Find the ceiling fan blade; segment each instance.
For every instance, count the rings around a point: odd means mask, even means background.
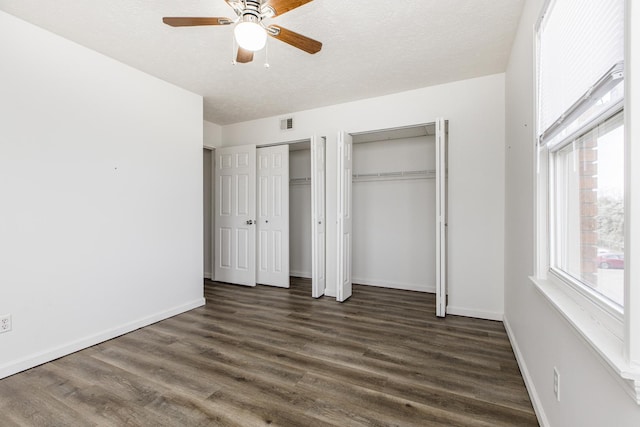
[[[314,0],[268,0],[262,7],[262,12],[271,10],[273,14],[272,16],[278,16],[312,1]]]
[[[268,26],[268,32],[271,36],[306,52],[312,54],[314,54],[320,51],[322,47],[322,43],[282,27],[275,25]]]
[[[236,62],[241,63],[248,63],[252,61],[254,56],[254,52],[239,47],[237,53]]]
[[[233,23],[231,19],[223,17],[163,17],[163,22],[168,25],[175,27],[188,26],[218,25],[229,25]]]

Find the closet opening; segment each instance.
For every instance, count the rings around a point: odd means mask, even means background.
[[[213,279],[213,267],[214,263],[213,246],[213,199],[214,190],[213,179],[213,163],[215,155],[214,150],[207,148],[203,148],[203,239],[203,275],[205,279]]]
[[[430,293],[446,296],[446,288],[442,286],[446,281],[446,122],[441,120],[430,124],[343,135],[341,153],[344,158],[340,166],[344,175],[350,174],[351,182],[340,182],[343,189],[339,220],[346,224],[339,233],[343,238],[341,271],[348,277],[339,277],[339,300],[343,301],[350,297],[351,283]]]
[[[289,158],[289,261],[290,282],[307,287],[314,298],[324,295],[325,283],[325,235],[324,231],[325,199],[324,189],[325,185],[325,164],[324,159],[326,138],[322,137],[314,138],[310,140],[297,141],[288,143]]]
[[[310,141],[306,141],[289,144],[289,227],[290,233],[289,237],[290,247],[290,274],[292,283],[308,286],[310,293],[312,278],[312,232],[311,181],[311,150]]]
[[[352,282],[358,284],[435,293],[435,223],[435,125],[424,126],[353,135],[353,235]]]

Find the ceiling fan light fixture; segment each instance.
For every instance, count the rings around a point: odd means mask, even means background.
[[[249,21],[245,21],[237,24],[234,30],[234,33],[236,41],[241,48],[254,52],[263,49],[266,43],[267,35],[266,31],[262,26],[257,23]]]

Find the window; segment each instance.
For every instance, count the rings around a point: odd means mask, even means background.
[[[550,264],[552,269],[569,281],[585,287],[597,297],[603,299],[612,309],[622,312],[624,304],[624,135],[622,113],[618,114],[562,146],[550,151],[552,172],[550,192],[553,196],[552,209],[553,215],[551,233],[553,246]]]
[[[536,273],[532,279],[538,289],[603,360],[636,402],[640,404],[640,285],[638,278],[640,234],[633,229],[640,205],[640,193],[635,186],[640,185],[640,154],[630,149],[636,143],[630,135],[637,132],[634,120],[640,100],[640,96],[630,81],[639,74],[625,75],[625,62],[636,65],[638,58],[632,53],[638,50],[624,44],[639,41],[640,7],[628,0],[606,0],[585,2],[581,0],[549,0],[537,25],[536,116],[537,159],[536,206]]]
[[[624,309],[624,266],[604,258],[614,256],[624,257],[624,123],[623,116],[624,86],[624,0],[589,2],[578,0],[552,0],[538,26],[538,140],[548,170],[544,189],[548,202],[546,254],[549,271],[586,298],[592,299],[620,320]]]

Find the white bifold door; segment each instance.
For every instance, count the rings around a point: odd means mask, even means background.
[[[285,145],[257,148],[257,176],[258,180],[257,219],[257,268],[256,277],[257,283],[261,284],[289,288],[289,282],[289,147]]]
[[[215,178],[216,185],[215,200],[215,280],[230,283],[253,286],[260,284],[282,287],[289,287],[290,276],[289,255],[289,146],[285,145],[258,148],[254,145],[249,145],[216,149]],[[312,234],[312,296],[317,297],[323,296],[326,284],[325,273],[325,138],[315,138],[311,138],[312,173]],[[351,294],[349,286],[345,299]],[[347,275],[350,285],[350,267]]]
[[[256,145],[247,145],[245,146],[216,149],[215,179],[216,185],[215,228],[215,280],[230,283],[252,286],[256,284],[255,266],[256,258],[256,227],[255,223],[256,205]]]
[[[448,194],[447,179],[447,162],[448,146],[447,123],[443,118],[436,120],[436,212],[436,315],[439,317],[446,317],[447,297],[447,207],[447,198]]]
[[[326,141],[324,137],[313,137],[310,145],[311,153],[311,177],[312,245],[312,297],[318,298],[324,295],[326,285],[325,268],[325,247],[326,241],[325,226],[325,143]]]
[[[352,190],[353,168],[353,148],[352,136],[342,131],[338,136],[337,146],[338,150],[338,230],[337,241],[338,245],[337,262],[337,277],[336,301],[342,302],[348,299],[352,294],[352,281],[351,277],[352,255]]]

